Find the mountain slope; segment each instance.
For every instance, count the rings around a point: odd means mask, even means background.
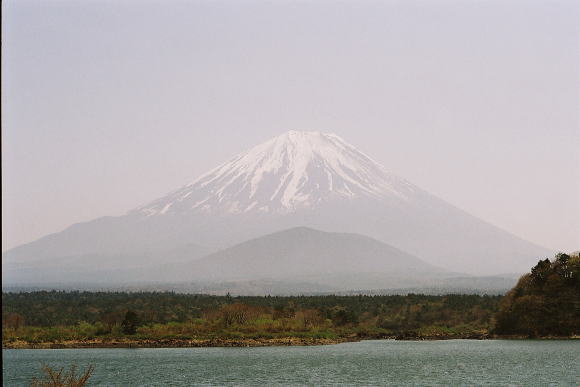
[[[186,246],[197,245],[216,251],[262,235],[295,227],[305,226],[325,231],[363,234],[396,247],[429,263],[451,271],[482,275],[523,272],[540,258],[553,255],[551,251],[521,239],[465,212],[392,174],[379,164],[334,134],[291,131],[244,152],[178,190],[118,217],[106,217],[72,226],[65,230],[8,251],[3,256],[3,265],[44,260],[47,266],[64,258],[76,261],[80,267],[102,257],[116,256],[120,262],[131,257],[147,256],[151,264],[166,262],[168,251]],[[192,259],[200,255],[192,254]]]

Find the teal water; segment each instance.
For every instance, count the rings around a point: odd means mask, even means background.
[[[68,366],[74,362],[81,368],[87,364],[93,364],[96,368],[90,385],[119,386],[252,385],[257,386],[290,385],[397,385],[434,386],[438,385],[541,386],[580,386],[580,341],[521,341],[501,340],[479,341],[459,340],[418,342],[385,340],[312,347],[212,348],[135,349],[3,350],[3,381],[5,386],[29,385],[31,378],[39,374],[40,364],[45,363],[55,366]]]

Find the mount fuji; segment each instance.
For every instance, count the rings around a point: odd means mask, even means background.
[[[245,213],[261,213],[288,214],[301,209],[314,208],[330,200],[373,199],[396,199],[406,201],[418,190],[407,182],[389,173],[379,164],[334,134],[290,131],[253,148],[203,175],[193,182],[169,195],[137,209],[132,212],[148,216],[156,216],[175,213],[202,213],[222,215]]]
[[[290,131],[244,152],[169,194],[117,217],[105,217],[71,226],[65,230],[8,251],[3,255],[3,279],[8,282],[31,283],[43,282],[45,269],[66,267],[88,272],[104,266],[127,269],[192,261],[251,239],[297,227],[307,227],[327,232],[362,234],[392,246],[431,265],[454,272],[482,275],[524,272],[540,258],[550,255],[551,251],[526,241],[463,211],[391,173],[384,167],[336,135],[327,133]],[[55,276],[54,281],[66,281],[71,279]],[[276,257],[271,257],[272,265],[276,268]]]

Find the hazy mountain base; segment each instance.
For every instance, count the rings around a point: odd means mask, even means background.
[[[423,201],[402,206],[396,202],[374,201],[329,202],[315,209],[285,215],[269,214],[242,214],[226,217],[216,217],[200,215],[175,215],[164,217],[141,218],[135,215],[102,218],[94,221],[75,225],[60,233],[51,235],[29,244],[11,250],[3,254],[3,263],[18,264],[36,261],[49,262],[69,257],[88,265],[107,257],[116,256],[130,257],[155,254],[159,265],[171,259],[174,249],[201,244],[208,246],[203,249],[216,251],[273,232],[299,226],[306,226],[333,232],[352,232],[370,236],[423,259],[429,263],[455,271],[479,275],[512,272],[525,272],[539,257],[554,255],[550,251],[515,237],[460,210],[426,193]],[[191,259],[202,256],[193,250]]]
[[[137,266],[148,263],[160,265],[165,263],[182,261],[188,254],[181,253],[175,254],[175,250],[186,251],[188,247],[203,244],[205,251],[217,251],[265,234],[298,226],[307,226],[334,232],[353,232],[369,236],[416,256],[431,264],[457,272],[464,272],[476,275],[487,275],[510,272],[525,272],[539,257],[552,256],[553,252],[524,241],[425,193],[420,201],[403,204],[393,201],[352,200],[348,202],[330,201],[314,209],[297,211],[290,214],[239,214],[228,216],[215,216],[194,214],[142,217],[134,214],[121,217],[108,217],[72,226],[60,233],[53,234],[34,242],[11,250],[3,254],[3,266],[14,272],[4,279],[17,278],[22,275],[18,272],[23,267],[23,276],[32,281],[31,271],[25,271],[41,261],[43,267],[58,266],[66,258],[70,265],[89,268],[116,257],[118,263],[132,262]],[[190,259],[202,257],[197,248],[191,248]],[[54,281],[71,281],[70,275],[64,273]],[[152,257],[139,262],[138,257]]]
[[[342,233],[329,233],[303,227],[299,227],[263,236],[201,258],[187,260],[190,249],[176,250],[182,253],[170,255],[164,265],[156,264],[160,259],[148,255],[127,257],[122,255],[105,257],[89,256],[80,261],[70,258],[59,260],[55,266],[52,260],[37,262],[3,265],[4,286],[21,287],[39,287],[43,289],[122,289],[140,290],[146,289],[169,290],[215,294],[229,293],[242,295],[331,293],[354,291],[362,294],[371,291],[387,293],[399,293],[405,290],[437,294],[450,292],[485,293],[497,294],[507,291],[515,282],[515,276],[477,277],[446,271],[428,264],[420,259],[377,240],[362,235]]]
[[[16,286],[4,285],[2,289],[8,292],[24,292],[46,290],[122,291],[136,292],[145,291],[169,291],[186,294],[199,294],[245,296],[276,295],[282,296],[331,294],[344,295],[395,295],[418,294],[440,295],[445,294],[480,294],[499,295],[504,294],[515,285],[518,276],[460,277],[444,278],[411,282],[395,278],[388,279],[392,285],[386,288],[384,279],[376,283],[376,287],[372,288],[372,281],[377,281],[377,275],[369,275],[369,277],[360,276],[356,282],[349,287],[348,278],[335,278],[329,282],[284,281],[271,279],[235,281],[209,282],[140,282],[128,281],[124,283],[105,281],[72,282],[67,284],[57,283],[38,283],[25,286]]]
[[[2,275],[3,283],[13,285],[23,285],[43,283],[54,283],[69,284],[75,282],[100,282],[102,277],[106,281],[116,281],[121,283],[128,280],[133,281],[155,280],[160,272],[160,260],[166,265],[177,264],[198,259],[212,252],[210,249],[197,245],[190,244],[180,247],[162,251],[150,250],[132,254],[113,253],[109,254],[96,254],[76,255],[63,257],[41,258],[34,260],[3,259],[2,268]]]

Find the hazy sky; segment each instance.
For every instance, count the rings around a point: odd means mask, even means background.
[[[465,210],[530,241],[565,251],[580,248],[580,7],[576,1],[214,1],[2,1],[2,108],[3,250],[75,224],[104,215],[118,215],[181,186],[239,152],[290,129],[335,132],[397,174]]]

